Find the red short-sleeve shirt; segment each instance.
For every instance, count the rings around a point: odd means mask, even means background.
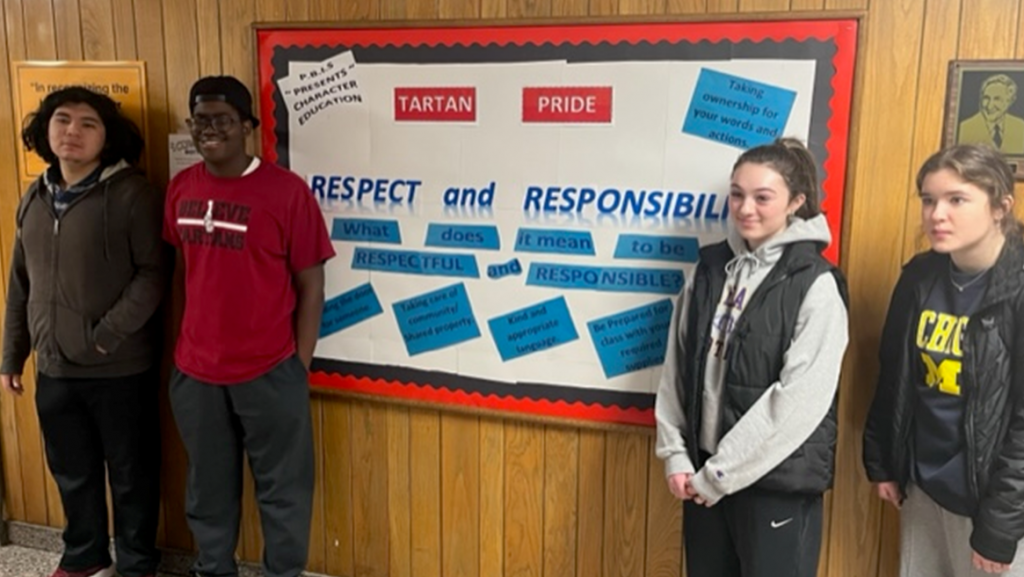
[[[297,299],[292,277],[299,272],[335,256],[320,209],[305,182],[294,173],[264,161],[252,172],[237,178],[216,178],[200,162],[177,175],[168,186],[163,231],[164,239],[182,251],[185,263],[185,312],[175,351],[177,369],[198,380],[214,384],[235,384],[257,378],[296,352],[294,317]]]

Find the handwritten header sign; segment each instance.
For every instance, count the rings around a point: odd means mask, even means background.
[[[12,63],[15,95],[15,123],[19,131],[26,116],[36,110],[43,99],[51,92],[74,85],[82,86],[110,97],[119,104],[121,111],[139,127],[145,140],[147,136],[147,100],[145,63],[140,61],[106,62],[53,62],[21,61]],[[19,171],[23,179],[39,177],[46,168],[45,162],[35,154],[25,151],[23,146],[19,146]]]
[[[823,205],[833,231],[832,257],[838,254],[856,21],[677,24],[659,23],[577,25],[257,30],[263,156],[304,176],[318,202],[338,255],[325,266],[328,303],[312,367],[313,386],[405,400],[601,422],[649,425],[677,297],[690,280],[702,246],[724,240],[730,217],[727,201],[731,168],[743,148],[786,135],[806,141],[817,160],[826,195]]]
[[[311,121],[328,108],[341,105],[358,105],[364,103],[360,86],[355,74],[355,64],[352,54],[349,50],[326,60],[314,67],[281,79],[278,82],[283,97],[291,113],[296,114],[300,126]]]

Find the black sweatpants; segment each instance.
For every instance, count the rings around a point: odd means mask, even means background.
[[[110,564],[106,480],[108,474],[112,496],[117,573],[125,577],[155,574],[160,557],[155,544],[159,515],[160,436],[158,402],[159,377],[155,370],[138,375],[100,379],[53,378],[40,373],[37,378],[36,405],[44,440],[47,463],[58,487],[67,522],[63,535],[65,549],[59,565],[66,570],[77,571]]]
[[[684,539],[688,577],[816,577],[821,542],[822,520],[822,495],[800,495],[748,489],[722,499],[711,508],[688,501],[684,503]]]
[[[241,514],[243,450],[247,453],[254,480],[264,541],[263,565],[265,577],[294,577],[304,570],[308,552],[314,484],[314,458],[307,371],[299,359],[295,356],[283,361],[268,373],[245,383],[221,386],[201,382],[175,370],[171,379],[170,396],[173,412],[189,458],[187,484],[186,517],[199,551],[193,570],[204,577],[232,577],[238,574],[235,556]]]

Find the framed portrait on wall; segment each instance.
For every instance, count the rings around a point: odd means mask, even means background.
[[[1014,169],[1016,180],[1024,180],[1024,100],[1019,93],[1024,87],[1024,60],[989,60],[985,61],[950,61],[943,146],[970,143],[986,143],[1001,151]]]

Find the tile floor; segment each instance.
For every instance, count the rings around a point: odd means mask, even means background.
[[[0,577],[48,577],[56,567],[60,554],[13,545],[0,547]],[[181,577],[162,574],[161,577]]]
[[[60,554],[17,546],[10,545],[0,547],[0,577],[47,577],[51,574],[60,558]]]

